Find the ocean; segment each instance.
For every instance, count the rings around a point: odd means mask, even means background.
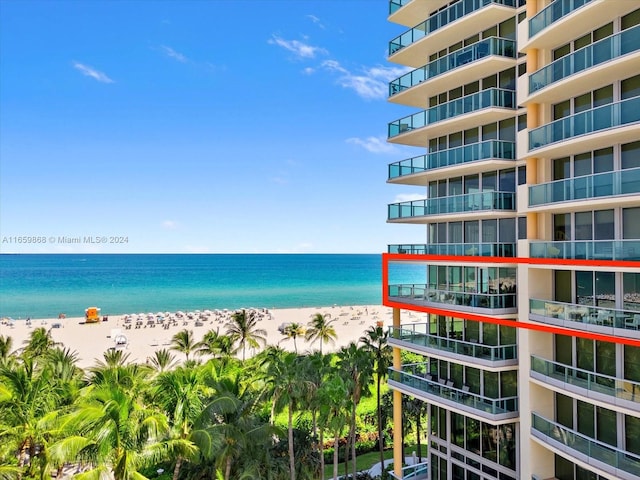
[[[381,255],[377,254],[43,254],[25,255],[0,255],[0,317],[25,318],[55,318],[62,312],[68,317],[81,317],[88,306],[99,306],[103,315],[117,315],[130,313],[206,309],[233,309],[246,307],[285,308],[343,305],[380,304],[382,299],[381,270]],[[420,274],[410,267],[391,274],[398,281],[411,284]]]

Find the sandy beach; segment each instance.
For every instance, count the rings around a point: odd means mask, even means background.
[[[174,321],[165,320],[160,324],[157,318],[153,321],[145,315],[143,320],[136,315],[127,319],[125,315],[111,316],[105,322],[85,324],[83,318],[47,319],[32,319],[28,324],[25,320],[0,325],[0,335],[13,337],[13,349],[21,348],[34,328],[43,327],[50,331],[53,339],[78,354],[79,366],[84,368],[94,365],[97,359],[102,359],[103,353],[110,348],[120,348],[131,355],[129,360],[142,363],[157,350],[170,347],[172,336],[182,329],[192,330],[198,342],[208,330],[217,330],[223,334],[231,311],[206,311],[200,312],[186,312],[177,318],[175,311],[170,314]],[[294,343],[279,332],[278,327],[284,323],[295,322],[306,326],[313,316],[318,313],[330,315],[338,337],[334,345],[323,345],[323,352],[332,351],[359,339],[367,328],[381,321],[385,327],[392,325],[392,312],[390,308],[379,305],[361,306],[340,306],[282,309],[256,309],[263,314],[258,326],[267,331],[267,341],[269,345],[278,345],[290,351],[294,351]],[[297,338],[298,353],[320,349],[319,345],[308,342],[303,338]],[[176,358],[183,360],[185,356],[175,351]],[[258,353],[247,349],[247,356]],[[412,321],[426,321],[417,317]],[[116,345],[118,339],[121,345]]]

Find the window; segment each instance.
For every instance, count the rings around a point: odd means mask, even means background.
[[[610,148],[606,148],[594,151],[594,173],[608,172],[613,170],[613,147],[608,147]]]
[[[555,398],[556,410],[555,415],[556,421],[562,425],[571,429],[573,428],[573,401],[571,397],[558,393],[556,393]]]
[[[556,335],[554,336],[555,340],[555,361],[556,361],[565,365],[573,365],[573,357],[572,352],[573,350],[571,337],[563,335]]]
[[[621,90],[622,94],[621,96],[623,100],[634,97],[640,95],[640,75],[634,76],[621,82]]]
[[[558,180],[568,178],[570,177],[570,157],[563,157],[565,158],[560,158],[553,160],[553,180]]]
[[[638,9],[622,17],[621,22],[621,30],[625,30],[632,27],[640,24],[640,9]]]
[[[562,241],[571,240],[571,214],[565,213],[567,214],[555,214],[553,218],[554,230],[554,234],[553,239],[556,241]]]
[[[594,236],[595,240],[610,240],[614,238],[614,210],[601,210],[593,212],[594,216]]]
[[[623,239],[640,239],[640,207],[634,207],[632,208],[625,208],[622,210],[623,232]]]
[[[527,239],[527,218],[525,217],[518,217],[518,221],[517,225],[518,229],[518,239]]]
[[[485,243],[493,243],[498,241],[497,228],[497,220],[494,219],[482,220],[482,241]]]
[[[502,243],[514,243],[516,240],[515,222],[515,218],[508,218],[504,219],[499,219],[499,241]]]
[[[640,312],[640,273],[623,273],[623,309],[636,311]]]
[[[640,167],[640,141],[630,143],[621,146],[621,169],[635,168]]]
[[[625,423],[625,450],[640,456],[640,418],[636,416],[624,415]]]
[[[499,172],[499,191],[506,192],[515,192],[515,169],[510,169],[508,170],[503,170]]]

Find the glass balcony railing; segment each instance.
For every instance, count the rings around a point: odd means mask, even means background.
[[[640,26],[636,26],[582,48],[553,62],[530,75],[529,80],[529,93],[531,94],[551,84],[592,67],[612,60],[623,55],[640,50]]]
[[[389,5],[389,15],[390,15],[394,13],[404,6],[412,1],[413,0],[390,0]]]
[[[465,341],[457,336],[461,336],[461,332],[452,332],[449,337],[443,337],[434,335],[429,333],[429,323],[416,323],[398,328],[394,327],[390,327],[390,338],[404,341],[418,346],[461,355],[493,361],[513,360],[517,358],[517,344],[509,345],[495,346],[480,344],[477,342]],[[640,387],[638,391],[640,394]]]
[[[397,475],[391,470],[388,472],[390,477],[397,480],[414,480],[427,479],[429,475],[429,462],[422,462],[402,467],[400,476]]]
[[[529,20],[529,39],[548,26],[577,9],[590,2],[592,0],[556,0],[549,5]]]
[[[516,243],[496,243],[457,243],[435,244],[414,244],[392,245],[388,245],[388,253],[405,254],[416,254],[471,256],[513,257],[517,256],[516,249]]]
[[[434,303],[492,309],[515,309],[517,305],[517,296],[514,285],[512,292],[504,293],[481,293],[457,291],[442,290],[431,288],[424,284],[397,284],[388,286],[389,297]]]
[[[531,370],[546,377],[593,392],[638,403],[640,409],[640,382],[633,381],[605,375],[586,370],[580,369],[533,355],[531,357]]]
[[[470,392],[468,387],[460,384],[459,389],[452,380],[433,378],[427,371],[429,364],[404,364],[401,370],[389,368],[389,380],[419,390],[428,394],[472,408],[493,415],[517,413],[518,409],[518,398],[514,396],[494,399]]]
[[[599,468],[609,471],[615,475],[615,470],[621,470],[633,475],[640,476],[640,456],[617,448],[605,443],[601,442],[555,422],[549,420],[535,413],[532,413],[532,430],[548,438],[564,445],[564,451],[570,454],[572,450],[589,458],[590,462],[594,460],[600,462]]]
[[[512,58],[517,58],[516,46],[516,42],[512,40],[495,37],[490,37],[468,46],[462,48],[456,51],[431,62],[424,66],[414,70],[390,82],[389,87],[389,96],[392,96],[400,92],[461,66],[480,59],[493,55],[497,55]]]
[[[400,35],[389,42],[389,55],[392,55],[401,49],[414,43],[437,30],[470,14],[488,5],[494,4],[515,7],[516,0],[463,0],[453,4],[429,17],[428,19]]]
[[[568,322],[576,322],[576,328],[580,325],[597,325],[632,330],[636,331],[640,330],[640,310],[623,310],[560,302],[548,300],[530,299],[529,310],[530,314],[537,315],[543,317],[557,319]]]
[[[500,210],[511,211],[515,209],[515,193],[511,192],[503,192],[488,191],[482,192],[442,197],[391,204],[388,207],[388,220],[404,218],[409,218],[430,215],[438,215],[456,213]]]
[[[535,258],[587,259],[592,260],[640,260],[640,239],[638,240],[596,240],[574,241],[530,241],[530,257]]]
[[[547,145],[603,130],[619,127],[640,121],[640,96],[627,99],[598,107],[559,119],[529,132],[529,150],[533,150]]]
[[[490,140],[482,142],[456,147],[406,159],[389,165],[389,180],[404,176],[423,172],[428,170],[453,166],[477,161],[493,159],[508,160],[515,160],[515,142],[511,142],[495,140]]]
[[[640,193],[640,167],[569,178],[531,186],[529,188],[529,207],[553,203],[621,195],[636,194]]]
[[[491,88],[447,102],[390,123],[388,126],[388,136],[391,138],[408,131],[424,127],[431,124],[491,107],[511,108],[515,108],[515,91],[495,88]]]

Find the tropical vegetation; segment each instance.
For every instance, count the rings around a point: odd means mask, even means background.
[[[144,363],[134,363],[123,350],[110,349],[88,369],[79,368],[76,354],[55,343],[46,329],[35,329],[24,346],[15,350],[10,337],[0,337],[0,480],[36,479],[73,474],[79,480],[144,480],[151,477],[161,480],[247,479],[284,480],[308,480],[324,478],[325,466],[330,467],[331,478],[338,478],[339,464],[355,478],[362,465],[356,461],[361,453],[378,451],[381,458],[388,458],[384,440],[390,416],[383,382],[390,360],[386,331],[381,327],[370,327],[357,344],[353,343],[333,353],[322,353],[322,347],[336,338],[329,317],[314,317],[306,327],[295,323],[285,334],[294,341],[294,352],[269,345],[247,359],[246,348],[257,349],[265,344],[267,339],[248,312],[236,312],[225,332],[209,331],[199,343],[194,340],[192,332],[184,330],[174,336],[170,349],[160,349]],[[320,346],[315,352],[298,354],[297,338]]]

